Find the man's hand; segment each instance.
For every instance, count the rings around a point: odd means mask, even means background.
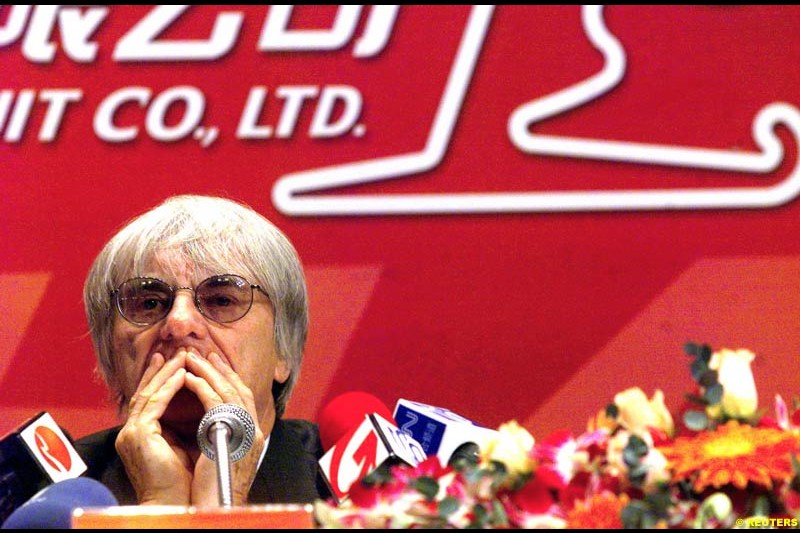
[[[180,352],[166,363],[163,354],[154,354],[140,381],[139,386],[129,403],[128,417],[116,440],[116,448],[123,462],[140,504],[163,504],[186,505],[190,504],[193,465],[189,454],[183,449],[175,435],[164,430],[160,420],[171,400],[186,383],[186,352]]]
[[[187,357],[187,373],[185,379],[186,387],[197,395],[206,411],[218,405],[225,403],[238,405],[247,410],[256,422],[254,441],[251,450],[240,460],[231,465],[232,489],[232,505],[246,505],[250,487],[255,477],[265,441],[265,437],[259,423],[252,392],[224,359],[215,353],[210,353],[206,359],[190,352]],[[216,475],[216,464],[202,454],[194,465],[194,475],[191,485],[191,504],[198,506],[215,506],[219,504],[219,499]]]

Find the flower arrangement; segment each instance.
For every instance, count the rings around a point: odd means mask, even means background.
[[[329,501],[317,501],[314,507],[315,518],[322,527],[339,528],[688,528],[796,527],[800,513],[800,414],[797,401],[790,409],[779,395],[775,398],[774,417],[758,411],[755,381],[750,366],[755,355],[748,350],[713,350],[707,345],[689,343],[685,345],[696,390],[688,396],[677,425],[659,390],[650,398],[638,387],[619,392],[610,404],[591,417],[584,432],[577,435],[563,429],[538,440],[514,420],[499,426],[496,438],[484,443],[476,459],[444,467],[434,455],[416,466],[398,465],[376,470],[351,487],[350,497],[338,506]]]

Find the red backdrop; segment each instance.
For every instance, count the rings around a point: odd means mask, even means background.
[[[650,394],[660,387],[674,409],[693,387],[682,345],[690,340],[722,347],[752,349],[761,407],[769,409],[776,392],[789,399],[799,390],[795,359],[800,350],[800,257],[797,148],[800,135],[800,8],[796,6],[505,6],[193,6],[186,9],[150,6],[0,8],[0,236],[0,431],[5,432],[42,409],[77,437],[115,422],[104,388],[93,376],[94,361],[80,295],[90,262],[122,223],[174,193],[222,194],[247,203],[274,221],[294,241],[308,272],[312,325],[301,378],[287,415],[315,419],[319,407],[349,389],[372,392],[392,407],[400,397],[438,405],[491,427],[515,418],[538,438],[563,425],[577,431],[620,390],[637,385]]]

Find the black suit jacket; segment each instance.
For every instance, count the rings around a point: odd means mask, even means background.
[[[323,452],[319,438],[317,425],[305,420],[293,419],[282,420],[277,419],[273,428],[267,451],[250,490],[248,503],[311,503],[315,500],[330,498],[330,492],[319,470],[318,461]],[[114,444],[121,425],[83,437],[75,442],[75,448],[88,467],[87,476],[97,480],[110,489],[121,505],[135,505],[139,503]]]

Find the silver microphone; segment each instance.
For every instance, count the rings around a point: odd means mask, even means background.
[[[249,413],[243,407],[233,404],[220,404],[210,409],[202,418],[198,428],[197,435],[198,444],[203,454],[216,463],[220,505],[230,508],[232,504],[230,463],[238,461],[248,453],[253,444],[255,433],[255,424]]]

